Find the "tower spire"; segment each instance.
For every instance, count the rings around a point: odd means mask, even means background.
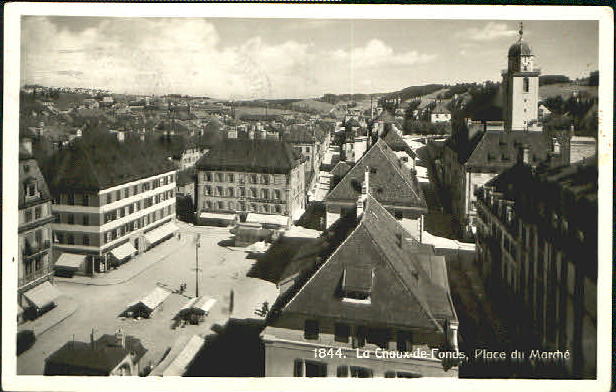
[[[520,22],[519,25],[519,41],[522,41],[523,37],[523,22]]]

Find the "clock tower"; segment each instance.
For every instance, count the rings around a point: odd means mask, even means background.
[[[518,41],[511,46],[508,52],[508,68],[503,73],[504,113],[504,125],[506,131],[517,130],[542,130],[537,126],[538,120],[538,95],[540,70],[534,67],[534,57],[529,46],[523,39],[523,26],[520,22],[519,36]]]

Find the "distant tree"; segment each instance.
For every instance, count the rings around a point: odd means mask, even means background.
[[[595,71],[591,72],[589,77],[588,80],[588,86],[598,86],[599,84],[599,71]]]
[[[539,84],[540,86],[553,84],[562,83],[569,83],[570,81],[569,77],[568,77],[564,75],[543,75],[539,77]]]

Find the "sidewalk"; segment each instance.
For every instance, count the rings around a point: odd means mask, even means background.
[[[18,326],[18,331],[27,330],[32,330],[37,340],[41,335],[54,326],[58,324],[75,313],[78,307],[77,301],[70,297],[65,296],[61,296],[56,299],[57,306],[37,319],[25,323]]]
[[[143,254],[138,255],[133,259],[115,269],[103,274],[96,275],[95,277],[83,276],[75,276],[71,278],[55,277],[54,279],[60,282],[86,285],[99,286],[114,285],[124,283],[134,278],[155,264],[166,259],[175,253],[176,249],[180,246],[188,246],[191,236],[182,236],[179,240],[177,236],[169,239]]]

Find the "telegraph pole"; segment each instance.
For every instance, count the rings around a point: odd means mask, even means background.
[[[196,265],[195,274],[196,272],[195,281],[195,296],[198,297],[199,295],[198,284],[199,278],[198,274],[199,274],[198,249],[199,251],[200,243],[200,234],[196,234],[195,241],[195,247]]]

